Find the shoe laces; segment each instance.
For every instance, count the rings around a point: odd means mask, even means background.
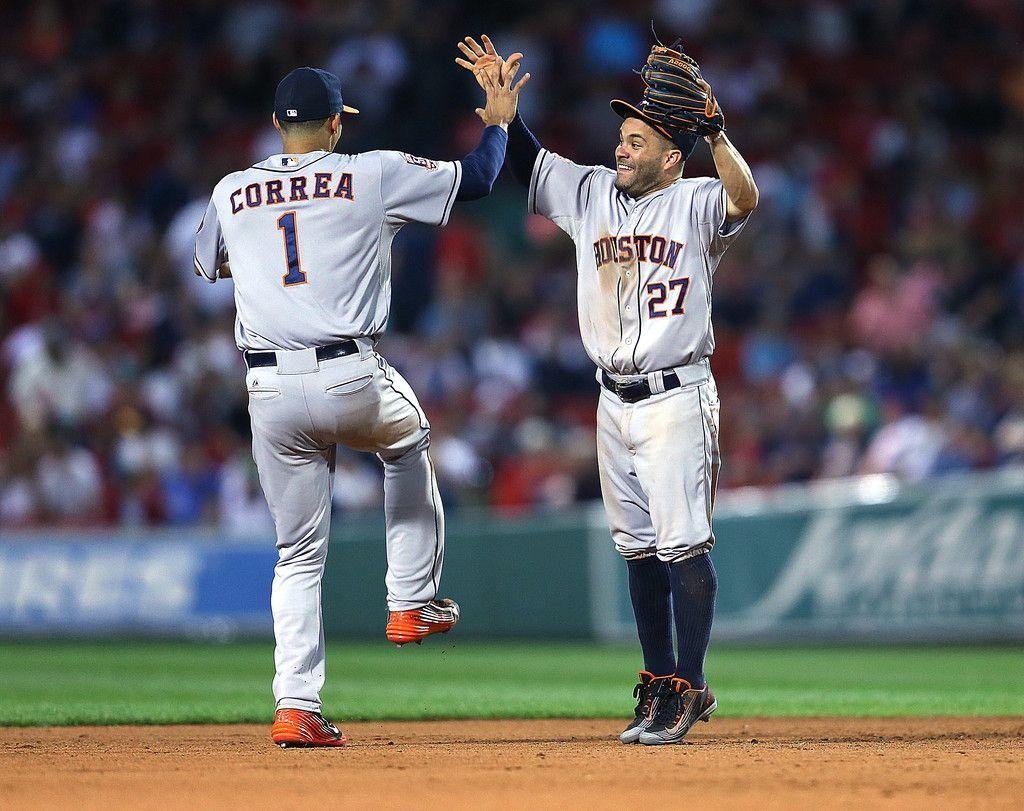
[[[638,700],[634,711],[636,715],[646,717],[650,715],[653,703],[657,694],[661,680],[652,680],[646,683],[642,681],[636,684],[633,691],[634,698]]]
[[[657,695],[659,699],[653,720],[654,725],[662,724],[670,728],[677,722],[684,708],[683,695],[684,687],[689,690],[689,685],[682,679],[672,678],[663,680],[657,687]]]

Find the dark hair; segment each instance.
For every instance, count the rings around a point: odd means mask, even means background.
[[[680,131],[672,138],[672,142],[679,148],[682,153],[684,163],[689,158],[701,136],[696,131]]]
[[[279,118],[278,123],[283,134],[290,136],[305,137],[311,136],[324,127],[329,118],[318,119],[314,120],[299,122],[292,122],[284,121]]]

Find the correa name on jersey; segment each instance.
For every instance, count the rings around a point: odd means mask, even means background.
[[[317,199],[329,199],[354,200],[353,178],[351,173],[342,173],[336,183],[332,172],[316,172],[312,176],[300,175],[284,179],[274,179],[249,184],[232,192],[229,196],[232,214],[236,215],[245,209]]]

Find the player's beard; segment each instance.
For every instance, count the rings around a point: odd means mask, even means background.
[[[637,161],[627,179],[622,179],[617,171],[614,185],[618,190],[635,199],[640,197],[657,187],[664,184],[664,179],[660,170],[660,160],[649,160],[645,161]]]

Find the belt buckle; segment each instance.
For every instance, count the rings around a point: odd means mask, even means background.
[[[622,401],[629,403],[634,403],[646,398],[649,394],[645,391],[644,380],[637,380],[629,382],[615,381],[615,392]]]

